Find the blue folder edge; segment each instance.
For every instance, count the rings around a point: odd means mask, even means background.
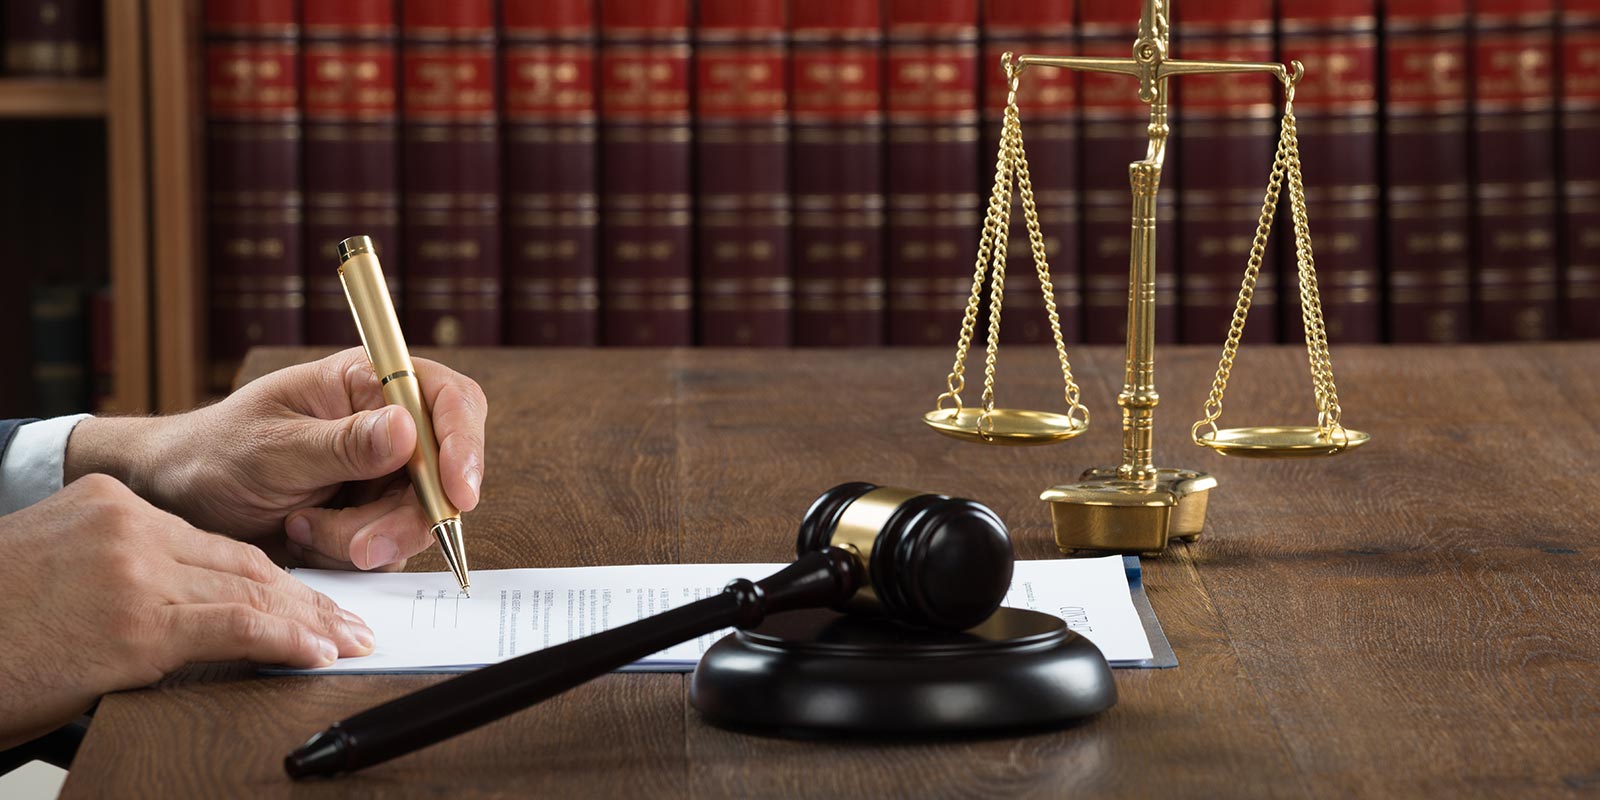
[[[1148,638],[1152,654],[1150,659],[1108,662],[1114,668],[1173,668],[1178,666],[1177,657],[1152,607],[1142,581],[1142,566],[1138,556],[1123,556],[1132,600]]]

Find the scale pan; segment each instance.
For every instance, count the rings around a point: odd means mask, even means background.
[[[990,428],[981,431],[978,424],[983,413],[982,408],[964,408],[958,414],[952,409],[933,410],[924,415],[924,421],[939,432],[964,441],[998,445],[1019,446],[1051,444],[1073,438],[1088,429],[1086,422],[1059,413],[1009,409],[996,409],[990,413]]]
[[[1324,435],[1317,426],[1267,426],[1226,429],[1203,433],[1196,442],[1221,454],[1249,458],[1304,458],[1333,455],[1361,446],[1370,440],[1370,435],[1356,430],[1344,429],[1344,436],[1331,438]]]

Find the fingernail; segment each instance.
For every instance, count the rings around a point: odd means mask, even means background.
[[[303,546],[311,546],[311,527],[308,519],[303,515],[297,515],[289,518],[286,522],[286,534],[289,540]]]
[[[318,666],[329,666],[336,662],[338,658],[338,650],[336,646],[332,641],[319,636],[314,638],[316,638],[321,657]]]
[[[465,479],[472,490],[474,494],[475,499],[481,496],[482,467],[474,460],[466,472]]]
[[[374,644],[374,634],[365,624],[348,623],[344,626],[347,635],[354,640],[364,649],[370,652]]]
[[[367,561],[367,569],[372,569],[386,565],[395,561],[398,556],[398,550],[393,541],[383,536],[375,536],[370,539],[366,549]]]
[[[357,615],[349,611],[342,608],[336,609],[343,619],[351,623],[366,626],[365,621]]]
[[[369,436],[374,453],[379,459],[387,459],[393,451],[392,437],[390,433],[389,418],[393,412],[389,407],[379,410],[371,415],[367,423],[369,427]]]

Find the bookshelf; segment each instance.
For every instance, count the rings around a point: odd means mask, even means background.
[[[149,258],[146,201],[148,178],[145,155],[147,136],[144,115],[144,46],[142,36],[144,3],[106,0],[104,38],[105,78],[0,78],[0,118],[23,125],[68,120],[100,120],[104,121],[107,260],[105,275],[113,296],[113,392],[100,411],[111,413],[142,413],[152,409]],[[37,187],[22,187],[30,193]]]
[[[0,80],[0,117],[19,118],[103,117],[108,112],[108,95],[105,79],[38,79],[4,78]]]

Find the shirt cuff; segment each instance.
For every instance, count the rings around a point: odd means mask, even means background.
[[[13,513],[45,499],[63,487],[64,461],[69,437],[77,424],[92,415],[78,414],[29,423],[17,429],[9,446],[0,457],[0,515]]]

